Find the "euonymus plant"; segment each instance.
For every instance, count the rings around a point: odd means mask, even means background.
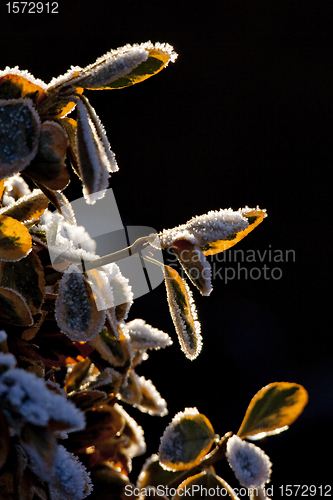
[[[165,348],[172,343],[171,337],[140,318],[130,318],[133,295],[130,282],[116,263],[131,253],[140,252],[141,258],[163,270],[168,304],[182,350],[191,361],[199,355],[202,343],[199,320],[190,287],[175,269],[154,258],[155,249],[174,251],[190,282],[205,296],[212,292],[210,265],[206,257],[226,250],[237,243],[264,220],[267,212],[259,208],[223,209],[195,217],[178,227],[140,238],[128,248],[101,257],[97,255],[95,242],[76,221],[74,210],[63,192],[71,180],[70,166],[81,180],[85,202],[91,205],[102,198],[109,185],[109,177],[118,167],[105,130],[96,112],[84,94],[85,90],[121,89],[145,80],[176,60],[177,55],[170,45],[147,42],[110,51],[85,68],[74,67],[48,84],[17,68],[7,68],[0,72],[0,343],[0,499],[31,500],[79,500],[87,497],[101,499],[158,497],[178,499],[190,489],[192,497],[204,497],[202,487],[236,500],[236,490],[215,473],[214,464],[225,459],[251,498],[266,498],[266,487],[271,475],[271,462],[263,450],[248,441],[284,431],[299,415],[307,402],[307,391],[296,383],[274,382],[258,391],[250,403],[238,431],[217,435],[207,417],[194,408],[186,408],[175,416],[163,434],[158,452],[147,460],[137,480],[130,475],[132,458],[147,452],[143,430],[123,407],[129,405],[150,415],[165,416],[168,407],[151,381],[136,373],[136,367],[148,358],[147,351]],[[57,265],[49,257],[57,255]]]

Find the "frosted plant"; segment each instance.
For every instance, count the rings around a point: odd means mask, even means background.
[[[169,44],[145,42],[111,50],[84,68],[74,66],[47,84],[16,67],[0,71],[0,447],[0,495],[9,500],[80,500],[88,496],[92,499],[145,498],[144,487],[165,499],[158,487],[173,488],[172,499],[181,499],[183,488],[202,486],[224,489],[230,498],[238,500],[235,490],[216,472],[220,461],[227,459],[242,485],[259,487],[250,498],[266,498],[264,486],[270,477],[271,462],[264,452],[243,439],[260,438],[284,431],[300,415],[307,402],[307,390],[295,383],[275,382],[261,389],[251,400],[237,434],[228,431],[221,439],[207,417],[195,408],[188,408],[176,414],[162,436],[158,453],[148,458],[139,475],[140,493],[132,492],[132,460],[146,452],[144,432],[127,410],[162,417],[168,413],[167,403],[149,377],[141,373],[149,356],[172,345],[172,336],[140,318],[133,317],[134,286],[118,262],[136,254],[149,265],[159,266],[164,274],[167,302],[181,348],[187,358],[193,361],[199,355],[204,340],[193,294],[187,281],[177,270],[154,258],[157,249],[174,252],[191,283],[206,297],[212,293],[212,272],[207,257],[227,250],[239,242],[264,220],[267,211],[258,208],[224,209],[211,211],[176,227],[141,237],[128,247],[104,256],[96,255],[96,244],[83,225],[78,225],[72,205],[63,192],[71,182],[72,170],[81,179],[84,198],[89,206],[104,196],[111,176],[119,168],[106,131],[96,111],[84,94],[86,90],[122,89],[150,78],[176,60],[177,54]]]
[[[226,456],[231,467],[240,483],[247,488],[262,488],[270,480],[271,470],[271,463],[268,456],[258,447],[239,438],[238,436],[234,435],[228,440]]]

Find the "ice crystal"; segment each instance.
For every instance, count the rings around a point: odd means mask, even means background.
[[[196,407],[191,408],[185,408],[183,412],[178,412],[173,418],[170,424],[166,428],[160,440],[159,455],[161,461],[163,461],[163,468],[167,470],[174,470],[168,468],[164,463],[173,462],[182,462],[184,458],[184,439],[181,430],[177,428],[178,424],[185,418],[192,418],[200,414]]]
[[[7,179],[6,180],[4,184],[6,194],[15,200],[14,201],[23,196],[31,194],[31,192],[29,186],[19,174],[15,174]]]
[[[248,227],[248,219],[243,215],[252,209],[245,208],[234,211],[230,208],[217,211],[211,211],[206,214],[199,216],[195,216],[186,223],[172,229],[166,230],[159,234],[162,248],[169,248],[175,241],[184,239],[195,245],[202,246],[213,241],[224,240],[229,236]]]
[[[133,303],[133,299],[134,295],[132,291],[132,288],[129,284],[129,280],[123,276],[117,264],[113,263],[102,267],[108,278],[110,286],[112,289],[114,300],[114,306],[126,304],[125,309],[123,313],[122,319],[126,321],[128,314],[130,308]]]
[[[89,473],[87,472],[85,468],[76,456],[66,450],[62,445],[58,445],[55,457],[55,462],[54,464],[52,482],[54,487],[67,495],[70,499],[77,500],[81,500],[90,494],[92,490],[92,486]]]
[[[16,75],[24,78],[35,85],[39,86],[40,87],[45,91],[47,87],[47,86],[44,81],[34,77],[29,71],[25,70],[20,70],[18,66],[11,68],[7,66],[5,69],[0,71],[0,78],[1,78],[7,75]]]
[[[137,378],[143,395],[140,403],[133,405],[141,411],[150,415],[160,416],[164,416],[168,414],[167,405],[166,401],[163,399],[151,380],[147,380],[144,376],[142,376]]]
[[[268,456],[258,447],[251,443],[246,442],[234,434],[228,441],[226,455],[229,463],[241,485],[250,488],[261,487],[270,480],[271,468],[271,463]]]
[[[124,325],[124,330],[129,334],[131,341],[131,348],[138,350],[152,349],[156,349],[164,348],[172,344],[172,341],[169,335],[158,329],[151,326],[141,319],[136,319]]]
[[[44,379],[39,378],[34,374],[19,368],[13,368],[3,373],[0,377],[0,402],[4,413],[9,423],[16,432],[19,432],[26,422],[39,426],[46,426],[51,419],[63,422],[72,430],[78,430],[84,428],[85,423],[83,414],[69,401],[61,395],[47,389]]]

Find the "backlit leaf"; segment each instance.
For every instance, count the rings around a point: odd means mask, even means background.
[[[15,219],[4,215],[0,215],[0,259],[7,261],[17,261],[25,257],[30,251],[32,247],[32,241],[28,230],[25,226]]]
[[[166,486],[171,481],[181,474],[181,471],[170,471],[163,468],[162,467],[159,462],[159,458],[157,454],[154,454],[146,460],[139,475],[137,485],[139,488],[143,488],[147,486]]]
[[[246,236],[256,227],[260,224],[267,215],[265,211],[258,209],[252,209],[250,210],[244,209],[241,210],[243,216],[247,218],[249,224],[247,228],[243,230],[234,233],[228,236],[227,240],[218,240],[210,243],[200,248],[205,256],[214,255],[230,248],[236,244]]]
[[[39,145],[37,153],[30,165],[26,168],[24,173],[33,180],[44,185],[52,190],[62,190],[70,183],[70,175],[65,162],[66,155],[69,142],[68,141],[67,135],[59,123],[51,121],[44,121],[41,126]]]
[[[42,81],[36,79],[26,71],[21,71],[16,68],[13,68],[0,72],[0,99],[17,99],[25,97],[30,97],[33,101],[38,103],[43,100],[46,96],[45,90],[46,86]]]
[[[83,185],[83,192],[87,202],[92,204],[103,196],[104,191],[108,186],[109,173],[112,169],[110,162],[104,148],[103,144],[89,115],[84,104],[80,101],[77,102],[77,116],[76,145],[77,157],[79,165],[79,172]]]
[[[182,351],[185,353],[186,357],[192,360],[196,358],[201,351],[202,343],[202,338],[200,334],[201,327],[197,317],[197,313],[192,294],[186,282],[180,276],[176,270],[168,266],[164,266],[165,282],[169,307],[171,315],[179,340]]]
[[[105,311],[97,309],[94,294],[90,285],[85,278],[83,274],[79,273],[77,267],[73,265],[68,268],[68,272],[64,274],[59,285],[59,294],[56,301],[55,312],[56,320],[60,328],[71,340],[78,341],[87,341],[93,339],[101,330],[105,321]]]
[[[88,373],[91,363],[90,359],[86,357],[86,359],[75,364],[73,368],[67,375],[65,379],[65,383],[64,388],[67,393],[68,393],[74,390],[78,390],[82,382],[86,377]]]
[[[188,241],[184,240],[178,240],[173,243],[171,247],[173,251],[177,256],[187,275],[193,284],[197,287],[201,294],[206,296],[210,294],[212,290],[211,277],[212,272],[211,267],[205,256],[197,245],[195,245]]]
[[[215,432],[209,420],[195,408],[185,408],[184,412],[178,412],[165,430],[160,442],[159,453],[159,460],[162,467],[168,470],[183,470],[191,468],[199,463],[211,448],[215,438]]]
[[[13,290],[7,289],[2,287],[0,290],[0,318],[4,321],[15,325],[24,326],[29,326],[33,324],[33,319],[30,312],[27,304],[22,296],[17,292]]]
[[[0,100],[0,179],[9,177],[25,168],[32,160],[35,156],[37,152],[40,129],[40,119],[31,99],[26,98],[22,99]]]
[[[117,367],[128,368],[131,363],[131,352],[130,345],[127,338],[122,333],[117,340],[109,331],[105,326],[96,337],[90,341],[90,344],[98,351],[102,358],[109,362],[111,366]]]
[[[35,190],[30,194],[28,194],[20,198],[14,203],[0,209],[0,215],[5,215],[13,218],[21,222],[33,219],[38,219],[44,212],[48,206],[49,202],[48,198],[39,190]]]
[[[170,45],[158,43],[154,45],[150,42],[140,44],[128,45],[111,51],[98,58],[95,63],[88,66],[81,71],[77,77],[71,80],[70,84],[75,87],[95,90],[121,88],[129,86],[142,81],[157,73],[167,66],[170,61],[174,61],[177,56]]]
[[[10,262],[0,261],[0,286],[16,292],[23,298],[33,316],[38,313],[39,312],[44,300],[45,292],[45,288],[43,267],[38,257],[35,253],[31,252],[28,256],[17,262]]]
[[[304,387],[296,383],[280,382],[275,382],[263,387],[251,400],[240,428],[237,434],[240,438],[245,438],[259,439],[268,435],[275,434],[287,429],[289,425],[293,423],[302,412],[308,400],[308,395]]]
[[[191,497],[195,500],[202,500],[203,496],[201,492],[205,491],[209,492],[209,495],[205,495],[204,498],[218,498],[216,497],[230,498],[233,500],[240,500],[236,493],[226,481],[218,476],[210,469],[207,469],[188,478],[178,485],[176,493],[172,498],[172,500],[181,500],[186,492],[191,492]]]

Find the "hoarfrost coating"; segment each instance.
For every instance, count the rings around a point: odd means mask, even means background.
[[[248,488],[261,487],[270,480],[271,468],[271,463],[268,456],[264,453],[262,449],[251,443],[249,443],[234,435],[228,440],[227,445],[226,457],[237,478],[242,485]]]

